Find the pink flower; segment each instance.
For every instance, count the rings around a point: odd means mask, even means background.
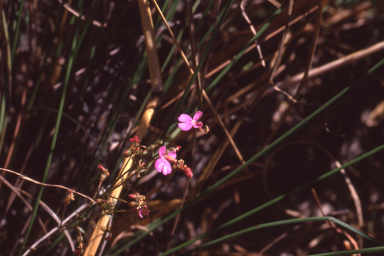
[[[202,122],[197,122],[200,117],[201,117],[203,113],[201,111],[197,111],[194,116],[193,119],[188,115],[186,114],[181,114],[178,119],[181,123],[178,124],[178,125],[183,131],[187,131],[191,129],[193,125],[194,128],[200,128],[204,125],[203,124]]]
[[[148,216],[150,211],[147,207],[145,207],[143,208],[138,210],[138,213],[141,218],[143,218],[143,216]]]
[[[171,173],[172,171],[171,164],[168,162],[171,161],[173,162],[177,160],[176,159],[177,155],[175,151],[172,151],[167,154],[165,154],[166,150],[166,148],[167,147],[163,146],[159,149],[159,154],[160,158],[156,160],[155,164],[155,168],[156,168],[158,172],[163,173],[163,175],[167,175]]]

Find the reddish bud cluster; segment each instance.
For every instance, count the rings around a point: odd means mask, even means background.
[[[188,167],[187,167],[183,169],[184,172],[187,177],[192,178],[193,176],[193,174],[190,168]]]
[[[182,159],[178,161],[176,167],[184,171],[185,175],[190,178],[194,177],[193,176],[193,172],[192,174],[191,168],[184,164],[184,159],[183,161]]]
[[[136,142],[138,145],[140,141],[140,139],[137,139],[139,138],[135,135],[134,137],[129,139],[129,141],[134,142]]]

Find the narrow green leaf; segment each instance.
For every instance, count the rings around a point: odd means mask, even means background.
[[[372,238],[358,230],[347,224],[333,217],[307,217],[309,218],[292,219],[288,220],[278,221],[267,223],[262,224],[239,231],[222,237],[211,241],[201,245],[191,250],[186,251],[186,253],[202,249],[217,243],[222,242],[235,237],[254,231],[266,228],[277,226],[295,224],[312,221],[313,222],[320,222],[331,221],[336,223],[348,230],[360,235],[367,239],[371,241],[379,244],[383,244],[383,243],[373,238]]]

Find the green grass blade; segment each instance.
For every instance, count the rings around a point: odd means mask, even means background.
[[[5,108],[6,110],[6,97],[4,93],[3,92],[1,96],[0,111],[0,154],[2,150],[5,137],[6,127],[7,122],[6,121]]]
[[[207,247],[227,240],[250,232],[266,228],[277,226],[295,224],[312,221],[313,222],[320,222],[331,221],[336,223],[340,225],[346,229],[358,234],[371,241],[379,244],[383,244],[383,243],[367,235],[347,224],[333,217],[307,217],[309,218],[292,219],[288,220],[278,221],[267,223],[262,224],[241,230],[214,240],[201,245],[191,250],[188,250],[186,253],[202,249]]]
[[[1,93],[0,118],[0,154],[2,150],[5,137],[6,128],[7,122],[6,112],[7,104],[6,105],[7,99],[7,89],[8,89],[6,85],[9,84],[11,87],[12,81],[12,64],[11,57],[10,44],[8,32],[7,24],[4,11],[1,12],[1,17],[4,34],[5,39],[6,43],[7,69],[8,67],[8,78],[6,79],[4,73],[2,73],[2,81],[4,81],[4,85]],[[3,66],[2,69],[4,68]]]
[[[366,249],[352,250],[344,251],[327,253],[319,254],[307,255],[310,256],[334,256],[351,255],[360,254],[371,253],[384,252],[384,246],[380,246],[382,247],[364,248]]]
[[[16,28],[14,36],[14,38],[11,55],[11,62],[13,63],[18,42],[18,39],[20,28],[22,14],[24,2],[24,0],[19,1],[20,4],[19,9],[17,13],[17,17]]]
[[[100,0],[96,0],[95,4],[94,4],[89,17],[87,20],[85,27],[82,30],[82,32],[77,45],[74,54],[75,59],[76,57],[86,34],[90,25],[96,10],[99,4]]]

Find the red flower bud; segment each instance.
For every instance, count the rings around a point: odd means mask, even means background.
[[[185,167],[183,170],[186,176],[190,178],[194,177],[193,176],[193,174],[190,168],[189,167]]]

